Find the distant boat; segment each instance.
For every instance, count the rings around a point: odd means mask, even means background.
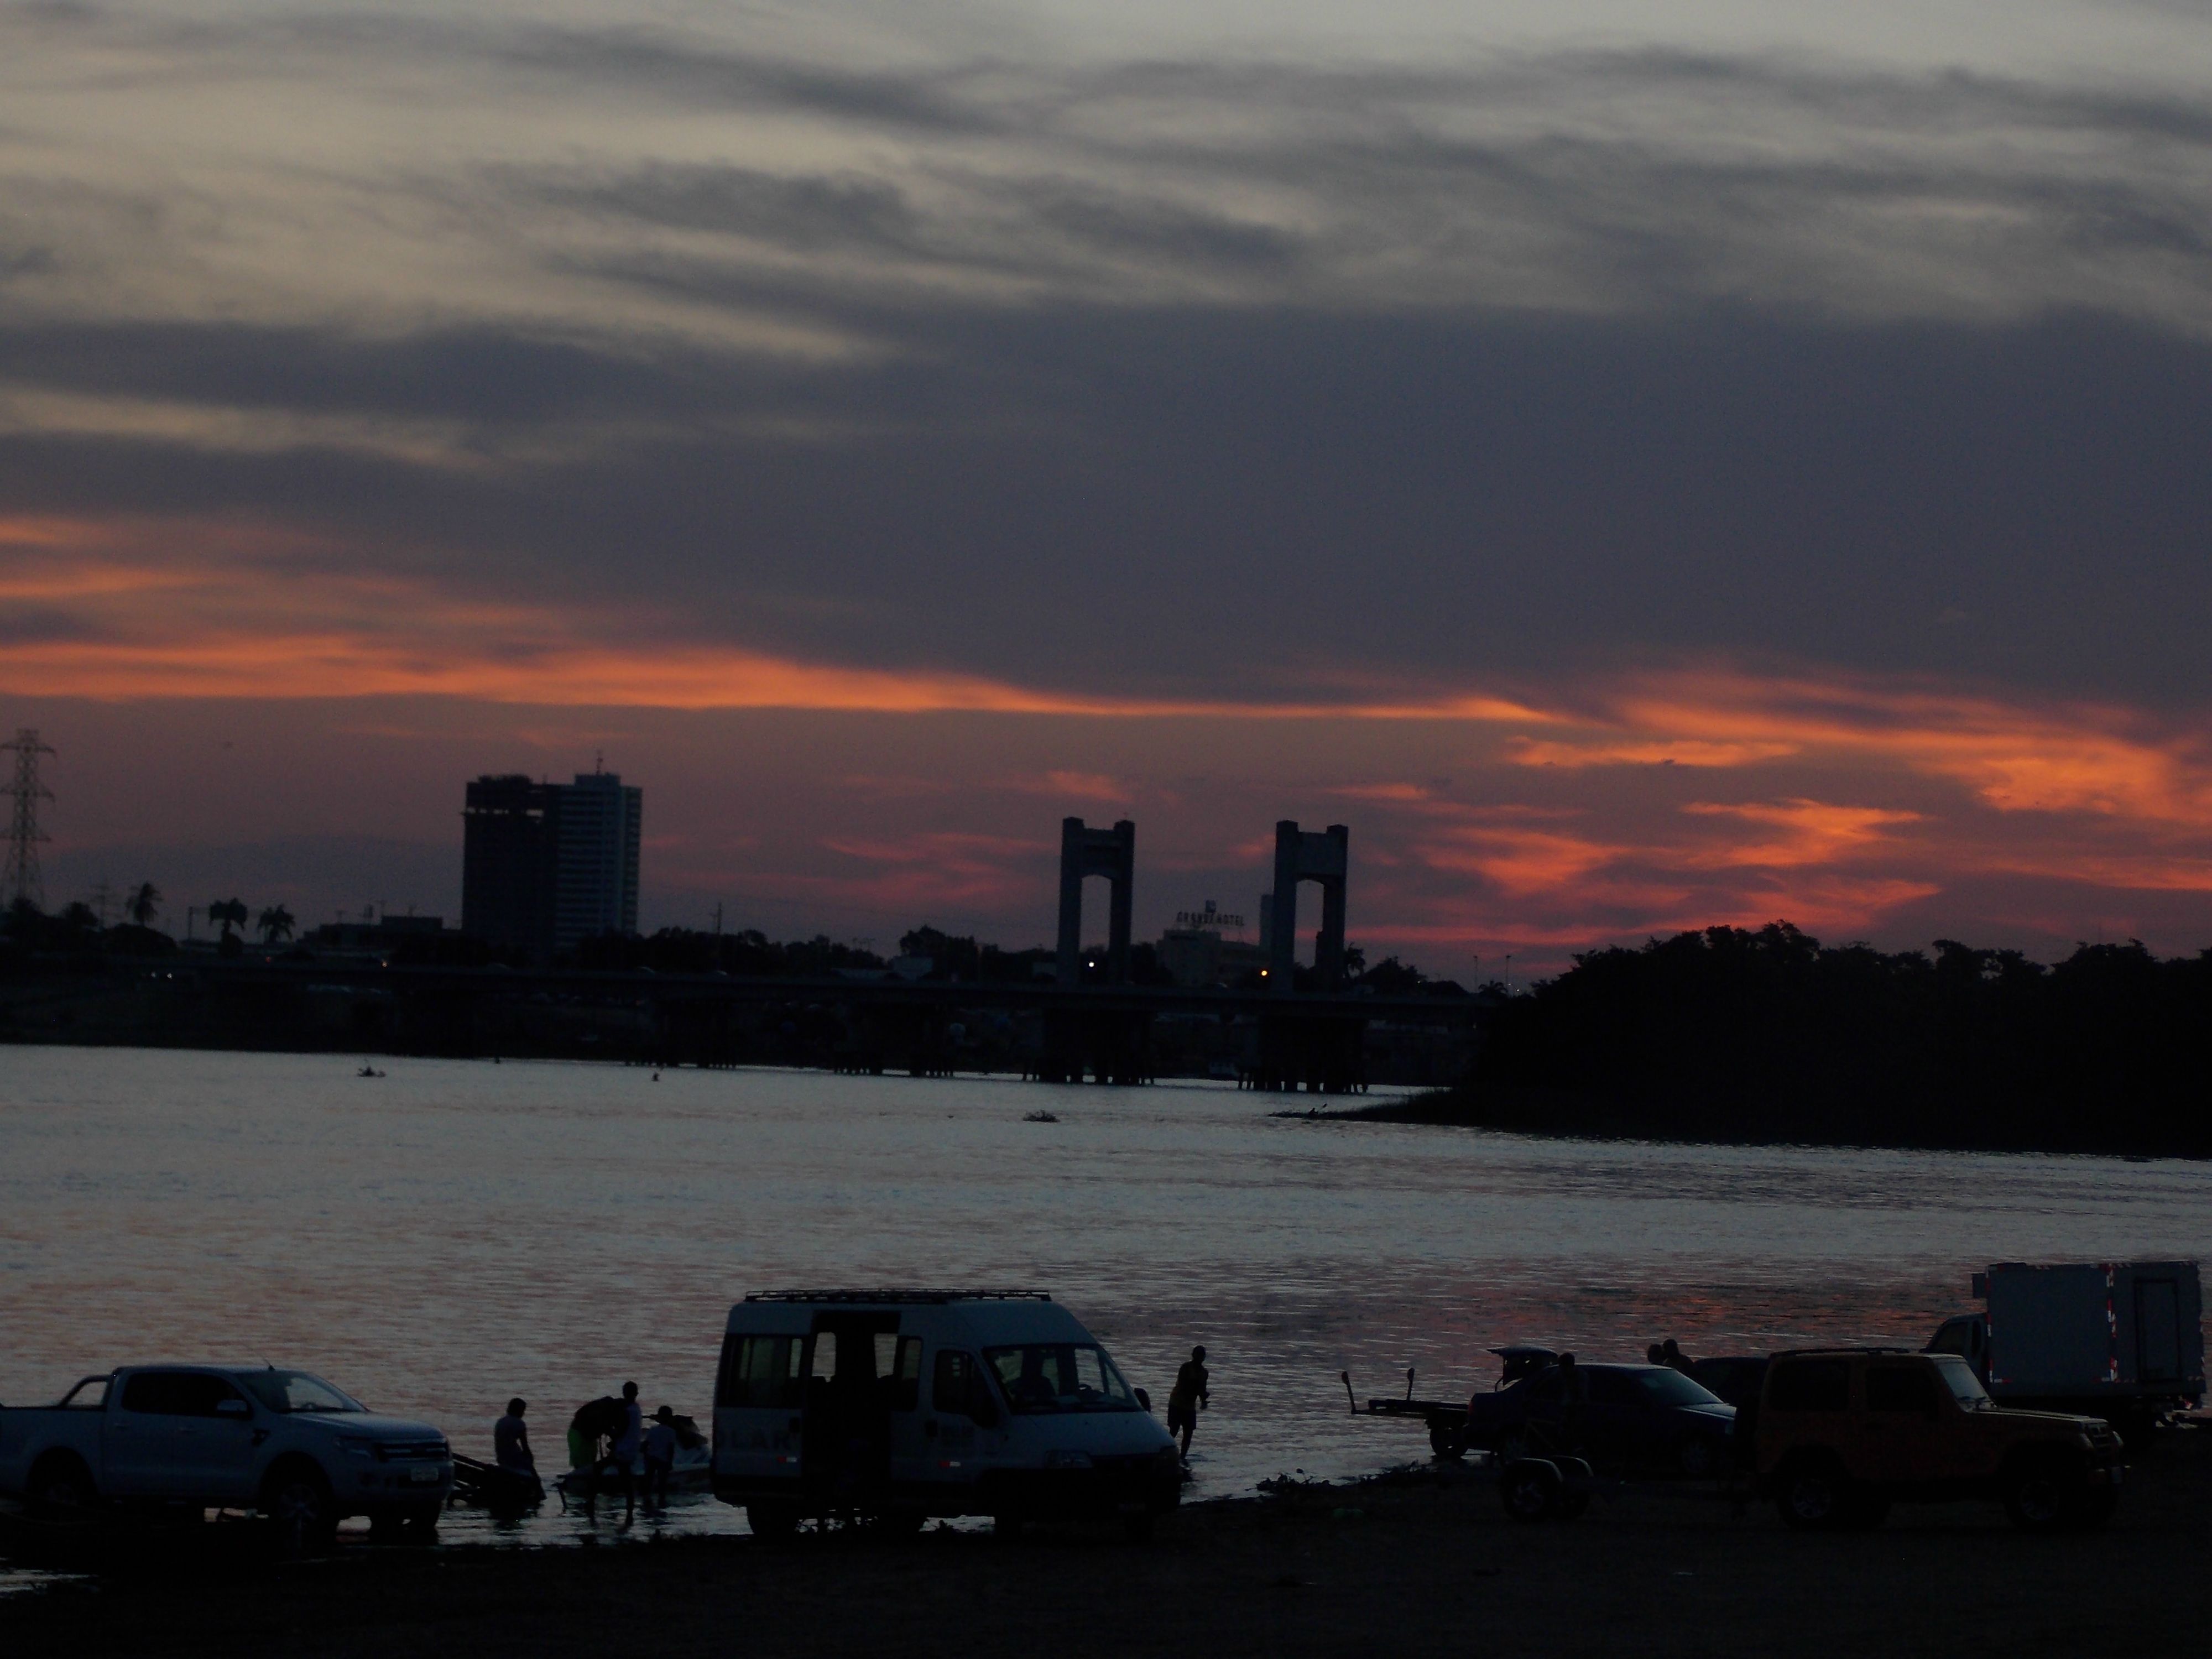
[[[380,1079],[387,1075],[382,1071],[375,1068],[365,1061],[356,1072],[356,1077],[367,1079],[371,1078]]]

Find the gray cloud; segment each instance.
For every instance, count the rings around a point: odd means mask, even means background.
[[[658,625],[831,659],[978,669],[1071,688],[1208,691],[1398,676],[1513,677],[1644,654],[1756,653],[2187,702],[2211,695],[2212,559],[2207,559],[2212,116],[2157,91],[1664,52],[1502,55],[1419,70],[1328,64],[956,61],[860,70],[663,31],[581,31],[348,15],[160,30],[78,8],[37,38],[133,42],[137,78],[328,76],[333,96],[397,64],[449,93],[515,119],[500,156],[365,154],[338,189],[327,163],[258,156],[268,192],[134,177],[71,193],[21,137],[0,142],[0,247],[27,250],[0,298],[0,393],[71,398],[76,426],[0,435],[0,489],[22,510],[252,513],[330,528],[338,545],[474,592],[539,592],[651,615]],[[97,431],[100,407],[302,416],[291,440]],[[315,282],[353,276],[294,220],[350,234],[392,286],[373,324],[342,325]],[[730,115],[712,144],[624,139],[641,99]],[[428,430],[426,459],[348,439],[344,422]],[[88,46],[83,82],[100,95],[128,76]],[[161,279],[212,271],[165,314]],[[240,256],[258,229],[307,270],[268,259]]]
[[[20,435],[0,441],[0,491],[21,511],[256,512],[330,529],[339,549],[470,592],[524,592],[601,607],[605,628],[735,641],[836,660],[963,667],[1074,690],[1227,694],[1398,678],[1554,678],[1572,665],[1716,653],[1920,672],[2187,705],[2212,695],[2200,641],[2211,620],[2211,349],[2088,318],[2011,329],[1849,325],[1724,311],[1669,322],[1431,314],[1398,319],[1085,310],[866,314],[851,323],[899,349],[800,374],[779,360],[672,348],[658,358],[586,343],[424,336],[391,356],[348,339],[223,329],[154,343],[134,333],[0,339],[0,367],[170,363],[174,388],[276,397],[303,376],[319,404],[517,428],[592,415],[686,434],[573,460],[459,473],[322,449],[240,456],[140,443]],[[762,435],[803,417],[848,434],[832,439]]]

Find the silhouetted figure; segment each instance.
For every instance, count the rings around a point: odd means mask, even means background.
[[[1667,1339],[1662,1346],[1661,1363],[1686,1375],[1689,1373],[1692,1362],[1682,1352],[1674,1339]]]
[[[524,1419],[527,1403],[519,1396],[507,1401],[506,1414],[495,1423],[493,1435],[495,1465],[501,1473],[511,1477],[513,1498],[523,1502],[536,1502],[543,1498],[544,1491],[535,1463]]]
[[[1646,1363],[1655,1365],[1662,1365],[1667,1364],[1663,1344],[1655,1342],[1647,1346]]]
[[[1180,1453],[1187,1462],[1194,1430],[1196,1413],[1210,1405],[1209,1374],[1204,1363],[1207,1352],[1202,1345],[1193,1348],[1190,1359],[1179,1368],[1167,1405],[1167,1427],[1171,1437],[1180,1433]]]
[[[495,1462],[499,1468],[512,1473],[535,1475],[534,1455],[529,1443],[525,1419],[527,1401],[516,1396],[507,1402],[505,1414],[494,1426]]]
[[[635,1518],[636,1491],[636,1476],[642,1449],[642,1413],[638,1402],[639,1385],[634,1381],[625,1382],[622,1393],[623,1424],[614,1440],[609,1467],[616,1472],[625,1501],[625,1525]]]
[[[626,1385],[625,1399],[602,1396],[580,1407],[571,1421],[568,1434],[571,1472],[580,1476],[586,1516],[595,1520],[597,1496],[611,1474],[618,1474],[627,1497],[633,1487],[628,1463],[619,1463],[616,1449],[627,1433],[635,1444],[635,1431],[629,1427],[635,1413],[635,1383]]]
[[[653,1415],[653,1427],[645,1433],[642,1445],[644,1498],[646,1511],[650,1515],[665,1511],[673,1467],[679,1448],[679,1440],[673,1425],[674,1414],[672,1407],[663,1403]]]

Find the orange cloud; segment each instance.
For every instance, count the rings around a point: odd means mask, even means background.
[[[1723,804],[1692,803],[1680,809],[1686,813],[1709,817],[1729,817],[1779,828],[1785,832],[1781,837],[1695,852],[1679,860],[1683,867],[1773,866],[1785,867],[1831,863],[1881,841],[1886,826],[1921,821],[1920,813],[1841,805],[1801,799],[1775,803]]]
[[[1507,755],[1516,764],[1577,769],[1591,767],[1619,765],[1677,765],[1687,768],[1728,768],[1748,766],[1797,754],[1798,744],[1775,741],[1729,741],[1665,739],[1644,741],[1542,741],[1516,738],[1507,744]]]
[[[1458,831],[1451,842],[1433,843],[1419,849],[1422,859],[1432,868],[1478,873],[1510,895],[1522,896],[1550,891],[1569,885],[1615,861],[1628,849],[1560,832],[1534,830],[1468,829]]]
[[[1615,718],[1634,728],[1670,731],[1714,742],[1790,744],[1798,753],[1881,760],[1966,786],[1984,804],[2002,811],[2091,811],[2202,826],[2212,824],[2212,778],[2202,732],[2179,737],[2156,732],[2130,711],[2095,705],[2031,708],[1977,697],[1888,687],[1845,678],[1818,682],[1799,678],[1760,680],[1742,674],[1709,672],[1654,679],[1620,699]]]

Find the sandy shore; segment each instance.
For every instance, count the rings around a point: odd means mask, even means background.
[[[1013,1656],[1194,1654],[1582,1655],[1980,1654],[2194,1655],[2212,1650],[2212,1432],[2168,1433],[2137,1462],[2120,1516],[2098,1534],[2033,1538],[2013,1532],[1995,1504],[1899,1509],[1886,1528],[1869,1535],[1794,1535],[1763,1504],[1741,1514],[1712,1498],[1640,1493],[1599,1504],[1579,1522],[1519,1527],[1504,1519],[1489,1486],[1447,1471],[1413,1470],[1360,1484],[1187,1507],[1145,1546],[1108,1534],[1037,1533],[1012,1543],[976,1533],[934,1532],[904,1540],[835,1533],[769,1547],[744,1536],[544,1550],[344,1547],[328,1561],[275,1567],[239,1541],[108,1553],[88,1578],[0,1599],[0,1650],[13,1654],[479,1656],[818,1654]]]

